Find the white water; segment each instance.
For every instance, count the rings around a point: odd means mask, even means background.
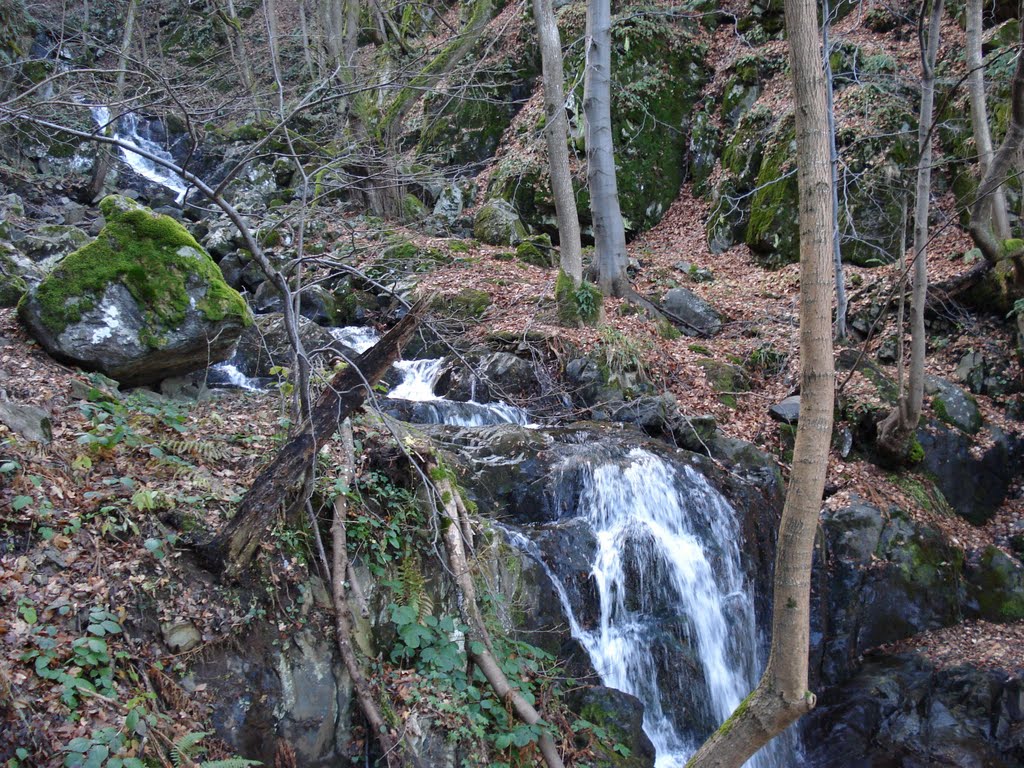
[[[262,388],[257,380],[248,377],[238,369],[238,367],[229,361],[225,361],[211,366],[211,370],[217,373],[223,378],[227,385],[249,391],[260,391]]]
[[[529,415],[522,409],[503,402],[479,403],[474,401],[458,402],[442,398],[434,394],[434,389],[443,367],[444,359],[428,359],[424,360],[398,361],[394,367],[403,375],[398,385],[391,390],[388,396],[393,399],[409,400],[420,405],[414,410],[419,421],[468,427],[508,423],[524,425],[529,424]]]
[[[702,475],[687,466],[674,467],[647,451],[632,450],[624,462],[610,462],[583,468],[577,514],[589,522],[598,542],[591,573],[599,595],[600,619],[592,628],[579,625],[563,584],[545,563],[568,616],[572,633],[584,645],[605,685],[633,694],[645,704],[644,728],[657,750],[656,768],[681,768],[705,735],[698,723],[695,731],[679,733],[678,721],[704,720],[704,732],[724,721],[756,683],[758,646],[753,601],[741,569],[736,512]],[[745,764],[750,768],[788,768],[799,763],[792,742],[784,739],[770,745]],[[678,625],[694,650],[700,672],[675,681],[664,663],[666,654],[678,654]],[[536,557],[539,553],[533,545],[525,548]]]
[[[164,167],[129,149],[119,147],[120,157],[139,175],[171,190],[176,193],[176,200],[179,204],[184,200],[188,186],[181,178]],[[123,142],[173,163],[172,155],[160,145],[138,134],[139,116],[132,112],[127,112],[113,125],[114,135]],[[90,109],[97,126],[104,127],[110,122],[110,110],[103,106],[95,106]]]
[[[359,354],[365,352],[379,341],[380,336],[374,328],[363,326],[347,326],[328,329],[334,339]]]

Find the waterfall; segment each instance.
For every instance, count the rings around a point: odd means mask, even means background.
[[[126,148],[119,147],[120,157],[139,175],[176,193],[176,200],[179,204],[184,200],[188,186],[181,178],[164,167]],[[162,159],[173,162],[171,154],[159,144],[139,134],[140,120],[138,115],[132,112],[126,112],[114,126],[114,135],[123,142],[136,148],[144,150]],[[90,109],[94,120],[99,127],[105,127],[110,121],[110,110],[103,106],[95,106]]]
[[[328,329],[333,338],[358,354],[362,354],[379,341],[380,337],[374,328],[363,326],[345,326]]]
[[[259,380],[248,377],[235,365],[236,357],[231,360],[215,364],[209,368],[208,383],[216,386],[229,387],[251,391],[259,391],[263,389]]]
[[[552,578],[570,622],[571,631],[587,651],[604,684],[635,695],[645,706],[644,728],[657,750],[657,768],[681,768],[707,735],[732,713],[756,683],[760,669],[758,636],[752,594],[744,579],[739,550],[740,534],[734,510],[700,473],[685,465],[673,465],[646,451],[634,449],[622,460],[572,466],[578,498],[573,514],[588,521],[597,541],[590,574],[597,592],[599,613],[584,624],[557,574],[558,565],[541,562]],[[792,742],[784,736],[747,762],[748,768],[787,768],[800,763]],[[532,545],[524,548],[536,557],[540,552]],[[523,547],[523,536],[513,536],[513,542]]]
[[[526,411],[506,403],[455,402],[435,395],[434,388],[444,364],[444,359],[425,359],[396,362],[394,367],[401,373],[401,381],[390,392],[388,397],[395,400],[411,401],[414,405],[407,410],[411,420],[422,423],[445,424],[466,427],[476,427],[507,423],[526,425],[530,422]]]

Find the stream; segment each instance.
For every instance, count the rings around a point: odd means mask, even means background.
[[[182,179],[165,168],[142,156],[123,147],[119,147],[119,157],[140,176],[164,187],[175,193],[177,203],[183,203],[189,186]],[[147,120],[132,112],[128,112],[119,117],[113,125],[114,136],[122,141],[167,161],[174,162],[172,155],[161,145],[146,136]],[[102,106],[95,106],[90,109],[94,120],[98,127],[105,127],[111,120],[109,108]]]
[[[585,607],[573,604],[564,580],[581,577],[559,562],[546,558],[531,538],[531,528],[503,528],[513,545],[538,561],[551,579],[575,637],[584,646],[604,685],[635,695],[644,705],[644,729],[656,748],[656,768],[681,768],[710,732],[730,715],[756,683],[763,664],[763,640],[756,624],[753,593],[742,566],[741,538],[736,511],[703,475],[685,463],[634,448],[610,455],[591,451],[557,468],[564,519],[584,520],[596,540],[588,574],[597,594],[597,609],[587,621],[579,618]],[[378,407],[410,421],[466,427],[508,424],[531,425],[528,412],[507,403],[454,402],[433,393],[445,361],[439,358],[396,362],[398,382]],[[747,762],[748,768],[789,768],[803,763],[795,735],[791,733],[777,739]],[[330,329],[334,338],[356,353],[364,352],[380,338],[371,328],[351,327]],[[238,388],[259,388],[229,361],[213,368]]]

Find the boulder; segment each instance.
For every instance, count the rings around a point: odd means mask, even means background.
[[[224,282],[222,275],[208,255],[177,221],[154,213],[125,197],[109,196],[100,203],[106,223],[97,239],[64,258],[19,305],[19,317],[32,334],[50,354],[61,360],[103,373],[127,385],[151,384],[169,376],[185,374],[231,357],[241,331],[253,321],[244,299]]]
[[[932,396],[932,408],[940,419],[953,426],[965,433],[973,435],[980,430],[983,420],[976,401],[971,396],[955,385],[943,379],[932,376],[925,376],[925,392]]]
[[[590,740],[595,750],[594,765],[606,768],[652,768],[655,764],[655,748],[643,728],[644,707],[636,697],[612,688],[598,686],[579,690],[568,702],[570,707],[581,719],[590,723],[602,732],[603,736]],[[614,750],[616,746],[624,747],[626,751]],[[586,740],[579,746],[586,746]]]
[[[526,229],[512,205],[505,200],[497,199],[489,202],[480,208],[475,217],[473,227],[474,235],[478,240],[492,245],[513,246],[525,239],[527,235]]]
[[[462,212],[464,205],[464,200],[461,188],[456,184],[450,184],[442,190],[433,209],[433,215],[448,228],[454,226]]]
[[[48,445],[52,440],[52,424],[48,413],[41,408],[32,405],[9,402],[4,399],[0,390],[0,422],[16,433],[30,441]]]
[[[18,242],[18,247],[31,260],[48,266],[56,263],[69,254],[85,245],[90,239],[88,234],[83,230],[73,226],[49,224],[40,226],[34,229]]]
[[[769,415],[775,420],[788,425],[793,425],[798,422],[800,413],[800,396],[795,395],[786,398],[779,403],[774,405],[769,408]]]
[[[662,307],[681,331],[687,335],[694,336],[711,336],[719,332],[722,326],[721,316],[709,303],[688,289],[682,288],[675,288],[668,291],[664,296],[662,302]]]
[[[989,621],[1000,622],[1012,622],[1024,619],[1024,568],[1020,561],[994,546],[988,546],[979,557],[968,562],[965,572],[968,600],[968,612]]]

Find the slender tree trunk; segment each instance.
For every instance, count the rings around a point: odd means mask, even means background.
[[[976,199],[971,211],[970,232],[975,243],[989,261],[994,263],[1009,255],[1005,251],[1004,242],[992,228],[991,206],[993,194],[1004,182],[1024,141],[1024,55],[1017,55],[1017,62],[1011,82],[1011,101],[1008,127],[1002,143],[993,156],[990,164],[979,185]],[[1024,24],[1021,24],[1021,48],[1024,49]],[[1021,258],[1018,253],[1014,258]]]
[[[757,687],[690,761],[689,766],[736,768],[795,720],[814,707],[815,697],[808,689],[809,612],[810,580],[814,540],[826,475],[833,417],[834,369],[831,328],[831,299],[834,274],[830,231],[831,199],[825,87],[815,0],[785,0],[785,11],[795,98],[800,241],[800,327],[801,405],[791,475],[779,532],[774,579],[771,649],[767,667]]]
[[[134,31],[137,8],[137,0],[129,0],[125,19],[112,104],[111,123],[105,129],[105,135],[113,135],[118,114],[121,110],[123,105],[129,54]],[[91,202],[101,196],[107,177],[117,151],[111,147],[100,145],[97,149],[96,159],[85,197]]]
[[[922,93],[919,120],[919,153],[914,220],[913,283],[911,303],[911,350],[907,389],[895,408],[878,426],[878,450],[887,461],[898,463],[906,461],[921,416],[924,392],[924,368],[926,349],[926,333],[924,319],[927,296],[927,247],[929,236],[930,185],[932,160],[934,91],[935,87],[934,69],[937,56],[944,0],[932,0],[926,43],[923,38],[924,16],[927,0],[923,1],[921,9]]]
[[[567,143],[568,126],[565,109],[564,77],[561,41],[551,0],[532,0],[541,50],[546,121],[545,129],[551,182],[559,233],[560,268],[572,281],[575,288],[582,283],[582,265],[580,228],[571,176]]]
[[[823,0],[823,16],[822,31],[826,94],[826,104],[828,120],[832,199],[833,264],[834,262],[836,302],[835,338],[839,341],[845,340],[847,336],[846,318],[848,309],[843,265],[841,255],[838,217],[839,213],[838,192],[838,154],[836,144],[836,133],[833,91],[833,76],[830,59],[831,49],[829,35],[831,20],[829,0]]]
[[[480,611],[463,541],[468,532],[469,520],[457,487],[440,472],[431,458],[427,466],[430,476],[440,478],[435,481],[441,500],[441,509],[448,523],[442,526],[450,570],[461,594],[460,608],[468,628],[466,640],[467,653],[479,668],[498,697],[524,724],[533,725],[542,721],[540,714],[509,681],[496,658],[492,642]],[[553,739],[549,734],[545,733],[538,737],[538,745],[547,768],[563,768],[563,763]]]
[[[983,0],[967,0],[966,13],[966,62],[968,70],[968,89],[970,101],[972,122],[979,163],[979,178],[984,178],[991,163],[993,152],[992,142],[987,113],[982,50],[983,20]],[[1010,229],[1007,204],[1003,187],[999,186],[992,192],[991,205],[992,228],[995,234],[1001,241],[1010,238]]]
[[[305,8],[305,2],[299,2],[298,9],[303,57],[308,79],[311,81],[316,77],[316,71],[312,55],[308,21]]]
[[[630,289],[627,273],[628,258],[626,249],[624,227],[618,198],[611,117],[611,17],[610,0],[589,0],[587,4],[586,27],[586,58],[584,90],[585,136],[588,170],[588,181],[595,241],[597,282],[604,294],[619,297],[627,295]]]
[[[255,81],[242,29],[242,24],[235,7],[234,0],[226,0],[227,8],[225,19],[229,37],[233,40],[233,48],[236,54],[239,73],[243,87],[248,95],[252,98],[255,106],[259,108],[255,86]]]
[[[404,318],[374,346],[355,359],[351,365],[338,372],[320,395],[312,410],[310,419],[302,425],[296,436],[287,442],[275,458],[259,475],[243,499],[236,514],[220,533],[203,548],[205,561],[213,570],[222,570],[226,579],[236,579],[248,565],[281,506],[311,465],[319,449],[337,430],[339,422],[363,405],[368,387],[372,387],[395,361],[432,302],[432,295],[418,301]]]

